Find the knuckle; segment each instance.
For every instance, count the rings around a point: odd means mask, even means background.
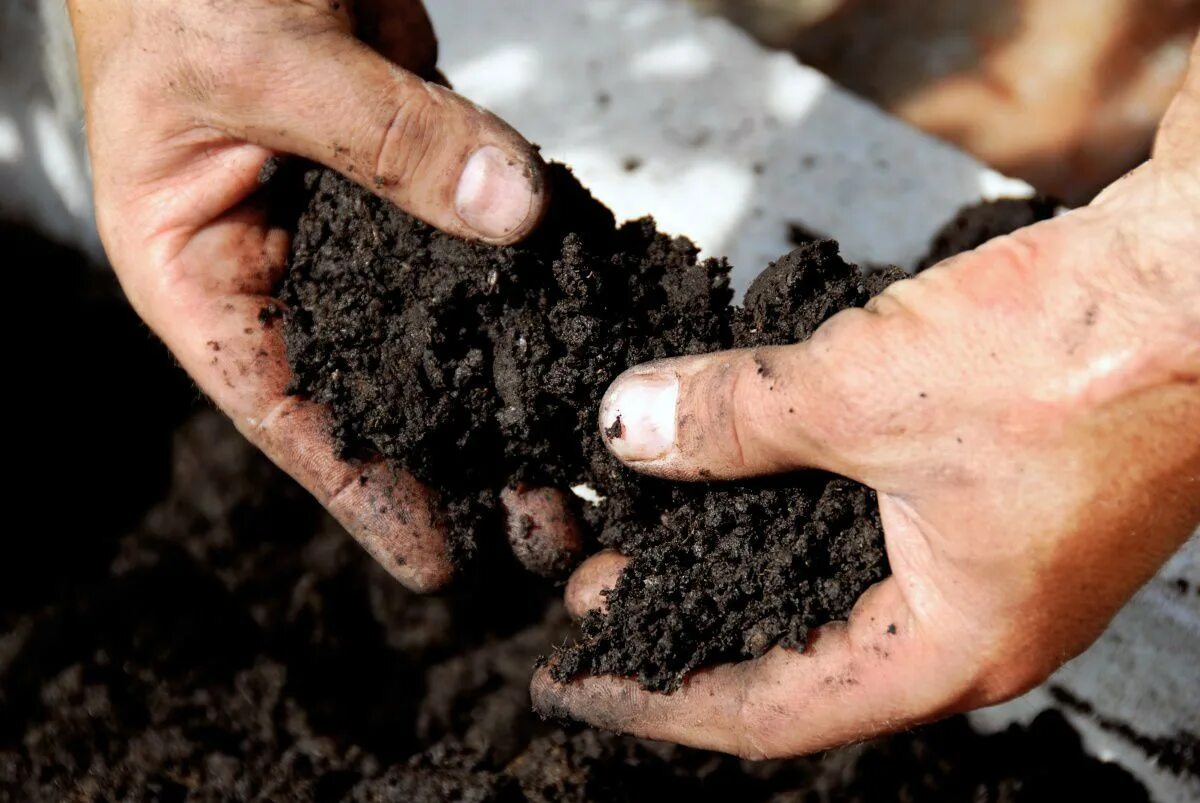
[[[788,667],[775,664],[769,654],[758,662],[745,665],[735,675],[727,691],[736,701],[736,715],[731,719],[732,752],[745,760],[762,760],[784,757],[796,751],[790,749],[798,729],[796,697],[781,691],[788,686]]]
[[[271,56],[247,36],[237,35],[202,53],[184,55],[179,62],[173,86],[182,99],[207,108],[218,117],[232,110],[258,108],[270,82],[262,78]]]
[[[380,133],[374,164],[374,175],[385,183],[408,187],[412,186],[426,170],[436,148],[443,136],[443,103],[422,83],[419,87],[404,87],[386,120]]]
[[[787,743],[789,735],[796,730],[796,714],[781,705],[763,703],[749,698],[742,706],[739,717],[740,723],[734,753],[745,760],[760,761],[784,757],[790,752],[780,746]]]
[[[1010,275],[1013,281],[1025,281],[1037,265],[1044,261],[1045,238],[1034,235],[1032,228],[1026,228],[992,239],[976,250],[975,254],[980,257],[986,257],[987,264],[997,273]]]
[[[744,466],[746,461],[743,449],[743,432],[761,411],[758,401],[748,387],[751,383],[744,381],[745,369],[736,355],[721,354],[710,358],[700,358],[695,368],[685,368],[676,406],[676,430],[673,441],[674,451],[687,466],[704,466],[707,472],[715,461],[735,470]]]
[[[237,119],[295,88],[313,59],[334,51],[336,42],[345,34],[345,24],[326,12],[281,5],[251,10],[236,9],[230,12],[239,16],[241,24],[231,26],[224,15],[189,17],[181,23],[175,15],[168,16],[167,21],[173,28],[170,36],[162,37],[175,44],[177,64],[172,85],[178,95],[207,108],[221,123],[226,115]]]
[[[972,618],[973,623],[962,627],[940,628],[930,632],[925,643],[930,652],[923,657],[926,664],[931,662],[941,667],[940,682],[929,687],[923,706],[929,714],[940,716],[963,712],[1002,703],[1020,696],[1045,680],[1055,667],[1046,665],[1045,651],[1038,648],[1038,642],[1002,626]]]
[[[993,639],[990,647],[979,651],[967,671],[961,675],[962,681],[949,687],[949,703],[956,710],[970,710],[1002,703],[1024,694],[1044,681],[1052,672],[1056,665],[1048,665],[1044,655],[1031,644],[1015,642],[1000,638]]]
[[[878,433],[886,428],[890,406],[887,397],[892,384],[890,373],[894,361],[887,356],[894,350],[879,319],[862,310],[849,310],[830,319],[807,345],[810,366],[804,373],[805,391],[812,399],[806,425],[817,440],[839,451],[850,453],[863,448]]]

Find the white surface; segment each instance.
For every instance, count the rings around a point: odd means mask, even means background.
[[[765,264],[788,250],[788,222],[837,238],[851,261],[910,265],[923,255],[934,232],[965,204],[986,196],[1030,194],[1028,186],[995,173],[957,150],[917,132],[833,86],[823,75],[800,67],[789,55],[768,53],[723,20],[700,18],[683,3],[634,0],[547,3],[434,0],[428,4],[440,36],[443,70],[458,90],[512,122],[551,157],[571,164],[582,180],[623,218],[654,214],[663,230],[690,235],[708,254],[730,256],[737,284],[744,287]],[[631,173],[623,165],[635,158],[641,165]]]

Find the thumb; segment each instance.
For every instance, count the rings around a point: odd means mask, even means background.
[[[306,37],[287,37],[278,51],[255,61],[256,80],[239,82],[246,87],[225,127],[239,137],[272,150],[299,155],[332,167],[413,215],[448,233],[503,245],[527,236],[539,221],[547,199],[542,162],[535,148],[503,121],[446,88],[428,82],[396,66],[341,29],[327,29]]]
[[[616,379],[601,402],[599,422],[603,438],[613,454],[633,468],[652,475],[681,480],[727,479],[775,473],[802,468],[818,468],[865,481],[859,441],[880,408],[880,386],[892,384],[876,374],[888,368],[877,359],[865,357],[860,346],[869,340],[872,315],[857,308],[840,313],[822,326],[810,341],[794,345],[745,349],[657,361],[630,369]]]

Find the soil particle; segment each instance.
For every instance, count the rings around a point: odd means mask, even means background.
[[[624,428],[620,414],[618,415],[610,426],[603,430],[603,434],[610,440],[616,440],[621,439],[624,435]]]
[[[257,176],[257,183],[261,185],[265,185],[271,182],[279,172],[284,161],[279,156],[271,156],[265,160]]]
[[[284,316],[283,311],[276,305],[270,304],[261,308],[258,315],[259,322],[266,328],[271,328],[275,322]]]

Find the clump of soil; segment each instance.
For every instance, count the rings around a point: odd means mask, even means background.
[[[554,170],[555,202],[535,238],[520,247],[499,248],[469,243],[434,230],[330,171],[312,170],[305,177],[311,200],[298,221],[290,269],[280,295],[287,307],[285,331],[295,390],[331,407],[336,442],[347,457],[380,454],[395,459],[441,492],[451,512],[451,534],[463,560],[477,547],[475,536],[495,517],[499,489],[520,483],[566,487],[591,478],[591,463],[603,449],[595,433],[594,412],[608,382],[633,361],[716,348],[729,341],[728,267],[721,261],[698,262],[691,242],[661,236],[647,219],[618,229],[612,216],[560,167]]]
[[[918,270],[924,269],[955,255],[978,247],[994,238],[1053,217],[1061,204],[1046,196],[1036,195],[1027,199],[1003,199],[975,204],[964,208],[936,234],[931,244],[930,251],[919,263]]]
[[[315,169],[305,177],[312,199],[298,221],[292,264],[281,293],[293,388],[332,408],[336,439],[346,457],[378,453],[396,460],[438,490],[449,505],[453,539],[463,561],[477,548],[475,533],[497,532],[497,490],[513,482],[564,487],[587,484],[606,500],[582,512],[599,542],[628,554],[633,561],[611,598],[609,615],[588,617],[579,645],[561,654],[555,672],[614,672],[638,676],[647,688],[670,691],[688,671],[712,663],[756,657],[777,643],[803,649],[810,627],[844,617],[862,591],[888,573],[873,493],[853,483],[814,472],[745,485],[688,485],[650,480],[627,470],[609,455],[596,428],[596,412],[606,387],[626,367],[659,357],[794,342],[841,309],[864,303],[887,278],[875,278],[873,289],[830,242],[806,243],[762,273],[739,308],[729,307],[728,265],[722,260],[700,260],[691,241],[664,236],[648,218],[622,226],[561,167],[555,167],[553,211],[531,242],[510,249],[467,243],[433,230],[332,172]]]
[[[1120,768],[1087,756],[1069,725],[1054,712],[996,735],[976,734],[964,718],[815,757],[753,764],[723,756],[577,728],[566,732],[533,716],[526,690],[535,654],[570,630],[554,587],[503,563],[444,597],[418,597],[398,587],[305,493],[243,440],[228,420],[204,407],[126,305],[111,304],[116,284],[107,275],[79,270],[78,256],[37,249],[45,269],[17,275],[37,297],[55,297],[61,326],[31,352],[46,388],[73,402],[71,377],[91,376],[90,360],[118,356],[120,383],[95,383],[87,402],[104,413],[103,428],[88,416],[64,417],[38,436],[52,458],[90,466],[72,486],[72,494],[108,493],[83,515],[56,508],[56,519],[71,525],[15,533],[0,566],[14,582],[0,598],[0,802],[238,800],[595,803],[667,799],[773,801],[973,801],[996,803],[1082,799],[1147,800],[1144,788]],[[121,478],[158,476],[159,482],[116,481],[98,468],[118,454],[125,458]]]

